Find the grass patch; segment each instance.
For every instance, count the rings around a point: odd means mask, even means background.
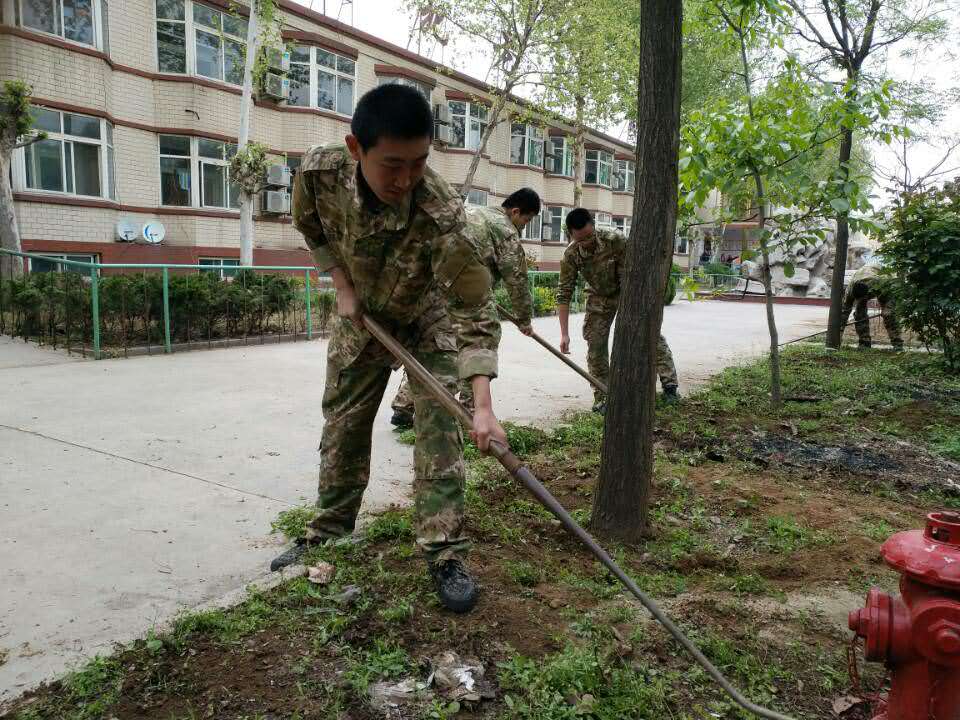
[[[308,506],[300,506],[281,511],[275,520],[271,522],[271,530],[275,533],[281,533],[291,540],[305,537],[307,524],[316,517],[317,509],[313,504]]]

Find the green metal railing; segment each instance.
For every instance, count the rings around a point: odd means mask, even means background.
[[[244,267],[179,264],[137,264],[88,262],[0,250],[2,254],[55,265],[58,272],[30,273],[17,279],[10,268],[0,275],[0,334],[9,334],[101,359],[107,350],[121,349],[124,356],[132,351],[172,353],[175,346],[192,347],[199,344],[266,341],[268,337],[309,340],[325,332],[335,303],[329,279],[308,266],[264,266]]]

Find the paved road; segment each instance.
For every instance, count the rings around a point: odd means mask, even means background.
[[[269,523],[281,509],[313,499],[322,419],[319,404],[324,374],[325,341],[230,349],[94,362],[0,337],[0,578],[0,699],[10,697],[74,664],[79,658],[108,650],[112,642],[129,640],[182,609],[207,601],[258,577],[281,547],[279,538],[269,535]],[[767,344],[763,305],[714,302],[678,303],[666,309],[664,327],[686,391],[729,363],[762,352]],[[493,386],[501,418],[547,424],[565,408],[588,408],[591,396],[587,384],[512,327],[504,327],[501,364],[503,375]],[[364,507],[369,510],[404,501],[410,484],[411,449],[396,442],[390,428],[388,403],[384,403],[376,422],[373,479]],[[782,338],[798,337],[819,329],[826,320],[825,307],[777,306]],[[555,342],[559,337],[555,317],[536,320],[536,330]],[[584,358],[580,316],[573,317],[574,357]]]

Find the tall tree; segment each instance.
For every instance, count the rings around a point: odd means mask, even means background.
[[[591,526],[596,532],[635,542],[648,532],[649,496],[653,471],[653,433],[655,417],[656,347],[663,315],[663,302],[676,220],[681,83],[682,3],[678,0],[643,0],[640,15],[640,57],[638,87],[638,130],[636,191],[634,197],[634,221],[628,245],[625,273],[614,339],[610,392],[607,406],[599,482],[594,499]]]
[[[884,75],[879,61],[884,59],[889,48],[899,43],[927,44],[942,39],[948,27],[942,13],[947,6],[946,0],[784,0],[792,12],[791,22],[794,32],[815,54],[812,59],[828,64],[841,73],[844,81],[844,96],[848,106],[848,117],[854,117],[862,98]],[[830,309],[826,342],[828,347],[839,348],[842,339],[841,313],[849,234],[850,208],[838,203],[835,207],[836,227],[835,248],[836,254],[833,268]],[[854,142],[854,128],[850,122],[842,131],[838,159],[838,180],[844,182],[848,179]]]
[[[31,88],[23,82],[17,81],[4,82],[0,97],[0,247],[16,252],[22,252],[21,242],[10,180],[13,151],[44,139],[46,133],[32,133],[32,125],[33,121],[30,110]],[[0,273],[18,276],[23,273],[23,261],[21,257],[2,254],[0,258]]]
[[[480,160],[497,125],[504,119],[506,106],[513,91],[527,80],[541,72],[536,60],[555,36],[552,29],[566,4],[566,0],[512,0],[508,3],[491,0],[405,0],[406,10],[416,17],[429,12],[461,33],[466,41],[482,45],[490,58],[488,81],[492,79],[497,89],[486,127],[481,136],[460,189],[461,195],[467,195],[472,188]]]

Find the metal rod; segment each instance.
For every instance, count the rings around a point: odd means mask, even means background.
[[[305,311],[306,333],[308,340],[312,340],[313,336],[312,311],[311,300],[311,291],[310,271],[305,271]]]
[[[169,272],[167,267],[163,267],[162,274],[162,297],[164,332],[165,353],[169,354],[172,352],[171,341],[171,324],[169,300]]]
[[[825,328],[824,330],[805,336],[780,343],[780,347],[805,340],[824,334],[828,331]],[[845,323],[841,328],[845,328],[856,324],[857,320],[852,320]],[[874,315],[867,315],[866,322],[882,316],[879,313]]]
[[[567,365],[605,395],[607,394],[607,386],[602,381],[598,380],[543,338],[534,331],[529,336]],[[516,317],[498,303],[497,308],[499,313],[519,327],[519,323]]]
[[[101,359],[100,312],[99,301],[99,282],[98,271],[96,267],[91,267],[90,272],[91,285],[92,337],[94,358],[98,360]]]
[[[530,493],[549,511],[623,584],[687,651],[694,659],[739,706],[757,716],[771,720],[793,720],[791,717],[755,704],[743,696],[682,631],[660,608],[656,602],[640,589],[588,532],[581,527],[532,473],[507,447],[496,441],[491,441],[490,452],[515,478],[521,481]],[[374,320],[364,314],[362,321],[367,330],[403,364],[408,374],[422,384],[435,399],[458,420],[468,428],[473,426],[473,416],[410,353]]]

